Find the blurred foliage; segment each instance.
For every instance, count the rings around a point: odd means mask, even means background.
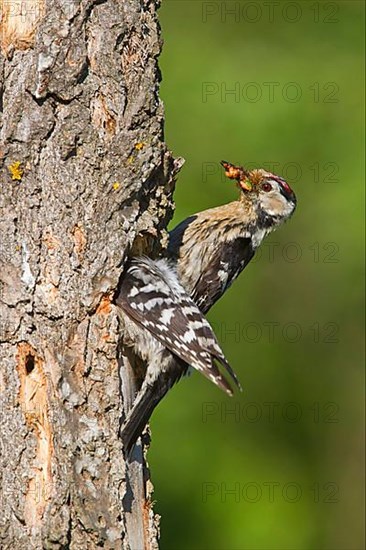
[[[164,0],[160,13],[165,44],[160,62],[163,78],[161,93],[166,109],[166,139],[171,150],[187,159],[178,181],[175,197],[177,206],[172,226],[192,213],[235,199],[237,189],[224,179],[218,164],[221,159],[258,167],[273,164],[273,171],[285,176],[298,195],[298,208],[292,220],[269,238],[258,256],[208,315],[228,358],[241,380],[245,391],[230,399],[198,374],[180,382],[155,412],[152,422],[153,441],[149,457],[155,489],[156,511],[162,514],[161,550],[324,549],[363,549],[363,248],[363,155],[364,3],[350,0],[339,2],[209,2]],[[236,88],[240,95],[226,93]]]

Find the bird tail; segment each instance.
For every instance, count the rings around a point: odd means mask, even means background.
[[[141,435],[153,412],[156,407],[165,395],[174,384],[185,372],[187,368],[181,367],[174,375],[170,372],[161,374],[158,378],[153,381],[145,379],[138,393],[131,409],[128,413],[126,418],[121,427],[120,434],[126,454],[129,456],[137,440]]]

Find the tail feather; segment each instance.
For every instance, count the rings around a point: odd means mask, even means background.
[[[214,357],[226,370],[230,375],[233,380],[240,391],[242,391],[242,387],[236,374],[226,359],[223,355],[215,354]]]
[[[120,434],[127,455],[130,454],[137,440],[141,435],[153,412],[156,407],[169,390],[181,377],[187,370],[187,366],[179,362],[179,370],[162,373],[157,379],[153,381],[146,379],[143,383],[141,388],[138,393],[131,409],[121,427]]]
[[[155,389],[151,386],[146,389],[143,395],[138,394],[135,402],[123,425],[122,425],[120,433],[123,444],[127,454],[130,454],[137,440],[142,433],[159,401],[162,399],[165,394],[160,396],[159,400],[155,394]]]

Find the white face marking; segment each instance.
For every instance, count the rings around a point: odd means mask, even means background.
[[[268,215],[273,216],[277,216],[283,218],[283,221],[291,216],[295,208],[295,204],[287,199],[281,192],[280,188],[280,184],[276,181],[270,178],[266,181],[272,185],[272,190],[267,192],[262,190],[260,193],[260,203],[262,208]]]

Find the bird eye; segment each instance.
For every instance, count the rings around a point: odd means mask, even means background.
[[[262,189],[266,192],[268,192],[272,189],[272,185],[270,183],[266,182],[264,184],[263,182]]]

